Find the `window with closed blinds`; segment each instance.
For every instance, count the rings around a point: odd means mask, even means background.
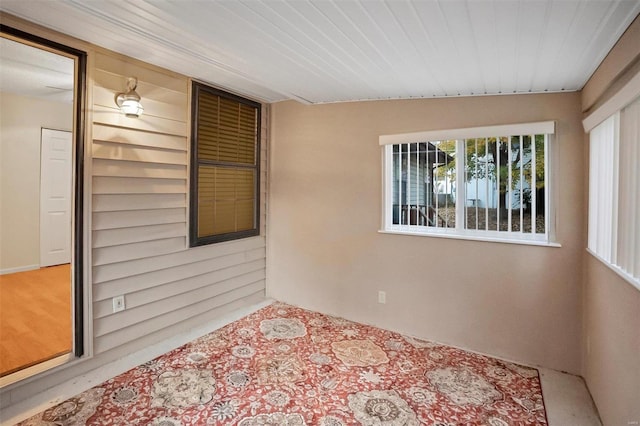
[[[190,231],[191,246],[201,245],[258,235],[259,231],[259,162],[260,104],[195,82],[193,86],[192,111],[191,212]]]
[[[589,207],[588,249],[594,255],[635,286],[640,288],[640,122],[640,97],[595,127],[590,132]]]
[[[640,159],[640,97],[623,109],[620,114],[619,174],[620,178],[618,189],[618,216],[617,220],[618,236],[616,251],[617,265],[632,279],[635,286],[640,289]]]

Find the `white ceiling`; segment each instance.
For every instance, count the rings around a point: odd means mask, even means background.
[[[0,91],[35,97],[58,102],[71,103],[73,99],[74,77],[74,60],[66,57],[0,37]]]
[[[313,103],[374,99],[431,97],[580,90],[640,10],[640,0],[428,0],[424,1],[312,0],[187,1],[175,0],[1,0],[1,10],[118,52],[269,102],[290,99]]]

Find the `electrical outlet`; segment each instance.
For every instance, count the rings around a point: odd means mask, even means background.
[[[384,291],[379,291],[378,294],[378,303],[383,304],[387,303],[386,302],[386,292]]]
[[[117,296],[112,299],[113,307],[113,313],[119,312],[125,310],[125,300],[123,295],[119,296]]]

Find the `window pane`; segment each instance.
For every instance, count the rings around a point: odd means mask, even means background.
[[[453,157],[446,152],[455,152],[455,141],[398,144],[393,146],[392,210],[393,214],[392,223],[396,225],[411,225],[441,227],[455,227],[455,208],[454,197],[455,175],[455,162]]]
[[[255,164],[255,155],[257,120],[257,109],[253,107],[200,90],[198,100],[198,126],[197,130],[198,148],[198,155],[200,159],[215,161],[249,164]]]
[[[509,215],[510,209],[507,208],[509,199],[509,142],[507,136],[498,138],[496,150],[494,154],[495,158],[494,165],[496,169],[498,194],[496,207],[497,211],[496,215],[497,221],[496,227],[498,231],[507,231],[509,224]]]
[[[428,203],[428,214],[431,226],[455,228],[456,224],[456,162],[455,157],[456,141],[452,140],[445,141],[435,141],[427,143],[428,156],[427,167],[428,173],[427,178],[432,184],[428,191],[429,196]]]
[[[520,232],[529,233],[545,233],[545,166],[544,135],[535,135],[535,143],[532,143],[532,136],[522,136],[465,139],[465,229]]]
[[[498,230],[498,197],[498,179],[496,166],[497,150],[503,148],[496,137],[488,138],[466,139],[465,144],[466,151],[465,160],[465,211],[466,229],[483,230]]]
[[[536,214],[535,218],[536,222],[536,233],[540,233],[544,234],[546,231],[546,199],[545,176],[545,158],[546,154],[545,149],[545,135],[535,135],[535,153],[536,171],[535,178],[536,182],[535,189],[535,210]]]
[[[484,217],[480,217],[483,213],[482,205],[486,205],[486,200],[482,198],[479,189],[483,187],[484,179],[482,163],[484,160],[483,154],[484,150],[484,145],[482,140],[472,139],[466,139],[465,144],[465,229],[483,229]]]
[[[203,237],[253,229],[255,214],[255,171],[251,169],[241,169],[204,165],[200,165],[198,172],[198,237]]]

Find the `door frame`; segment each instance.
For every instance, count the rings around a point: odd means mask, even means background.
[[[85,342],[84,297],[85,291],[84,268],[84,177],[85,137],[86,85],[87,63],[87,53],[83,51],[20,30],[0,23],[0,32],[13,37],[17,41],[67,56],[71,57],[75,60],[76,68],[74,87],[74,112],[72,133],[73,155],[73,177],[72,196],[73,200],[72,213],[73,218],[72,229],[72,290],[73,298],[72,302],[73,318],[73,356],[78,357],[85,355]]]

